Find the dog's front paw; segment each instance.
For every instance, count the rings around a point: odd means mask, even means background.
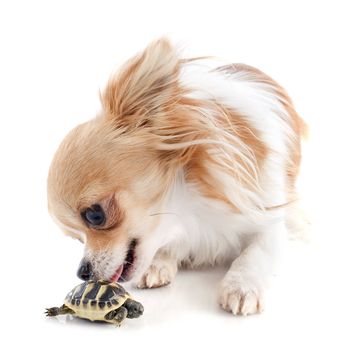
[[[224,280],[220,286],[219,297],[219,304],[223,309],[236,315],[247,315],[259,313],[263,311],[263,295],[254,288],[249,287],[244,285],[244,283],[233,280]]]
[[[142,289],[145,288],[155,288],[167,285],[173,280],[177,272],[177,264],[171,261],[157,260],[152,262],[152,265],[148,269],[139,282],[137,287]]]

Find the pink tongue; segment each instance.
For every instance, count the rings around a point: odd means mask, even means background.
[[[111,279],[112,281],[117,282],[119,279],[123,271],[123,263],[116,271],[114,275],[113,275]]]

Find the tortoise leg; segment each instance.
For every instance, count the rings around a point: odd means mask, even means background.
[[[124,306],[121,306],[121,307],[117,309],[115,315],[114,320],[115,324],[119,327],[126,317],[127,317],[128,311]]]
[[[48,316],[54,316],[66,314],[72,314],[75,312],[72,310],[64,304],[60,307],[57,307],[47,308],[45,313],[47,317]]]

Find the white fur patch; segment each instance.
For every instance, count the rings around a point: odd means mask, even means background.
[[[271,149],[276,151],[280,154],[286,155],[286,145],[293,136],[293,132],[286,121],[289,118],[279,98],[270,85],[252,81],[249,77],[249,73],[237,72],[226,76],[223,72],[213,70],[204,63],[196,62],[190,64],[184,65],[180,80],[183,85],[192,89],[188,96],[195,99],[204,100],[215,100],[239,112],[259,133],[262,141]]]
[[[231,210],[223,203],[202,196],[194,186],[185,182],[183,173],[179,173],[174,186],[168,195],[163,211],[170,214],[162,215],[160,226],[162,229],[162,239],[168,243],[164,245],[162,250],[178,262],[185,262],[195,266],[206,264],[213,264],[231,260],[240,253],[244,241],[242,234],[254,233],[254,225],[240,214],[233,214]]]
[[[236,111],[258,132],[260,140],[265,144],[269,152],[262,169],[259,174],[262,193],[247,192],[247,189],[237,189],[234,181],[221,173],[217,177],[226,183],[226,194],[233,203],[238,204],[242,211],[249,215],[248,202],[236,200],[238,196],[245,191],[244,196],[260,207],[268,207],[282,204],[286,202],[285,187],[286,166],[288,159],[288,147],[295,137],[294,133],[286,120],[290,117],[283,106],[279,97],[270,85],[252,81],[249,77],[249,72],[238,72],[230,74],[214,70],[205,63],[196,61],[184,66],[181,76],[181,83],[192,90],[188,96],[195,99],[213,100]],[[209,171],[216,172],[216,168]]]

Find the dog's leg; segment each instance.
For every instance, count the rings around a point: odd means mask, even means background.
[[[286,241],[286,230],[284,222],[268,226],[255,235],[253,239],[248,246],[244,249],[239,257],[234,260],[230,268],[221,283],[219,293],[219,302],[222,308],[236,315],[247,315],[261,312],[264,306],[263,295],[268,283],[274,272],[277,260],[284,242]]]
[[[154,288],[163,286],[169,284],[174,278],[177,272],[177,261],[176,261],[170,257],[165,252],[159,251],[155,256],[150,266],[141,279],[137,285],[138,288]]]

